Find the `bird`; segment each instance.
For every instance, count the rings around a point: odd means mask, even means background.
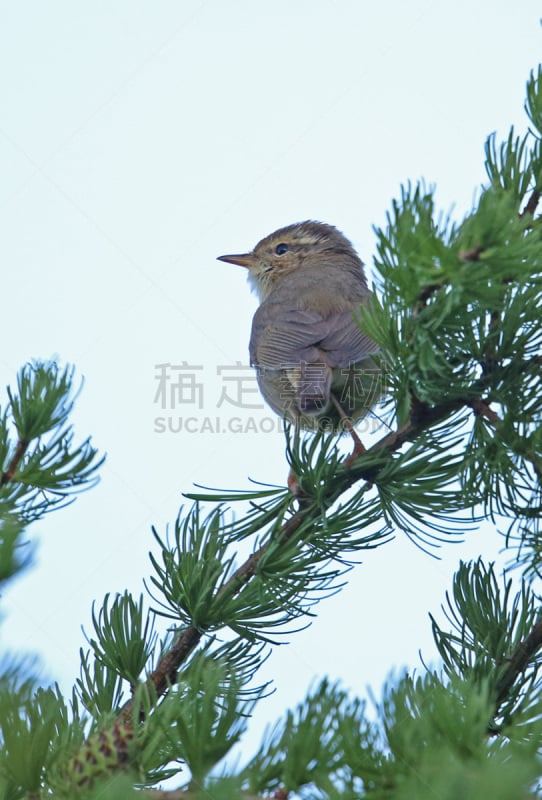
[[[280,228],[258,242],[250,252],[219,256],[218,260],[247,268],[249,282],[261,302],[253,318],[249,347],[250,363],[256,370],[258,384],[263,397],[276,413],[305,430],[349,431],[354,443],[354,450],[348,461],[352,462],[365,450],[353,425],[365,416],[381,395],[380,369],[374,358],[379,351],[377,346],[361,329],[354,318],[371,298],[363,264],[350,241],[334,226],[311,219]]]

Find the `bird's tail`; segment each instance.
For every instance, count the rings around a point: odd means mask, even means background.
[[[287,376],[294,389],[297,408],[302,415],[311,416],[320,415],[326,411],[330,403],[331,369],[324,363],[303,363],[298,366],[287,370]]]

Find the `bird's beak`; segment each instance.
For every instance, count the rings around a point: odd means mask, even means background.
[[[248,268],[252,268],[255,264],[255,259],[253,253],[248,253],[244,254],[224,255],[218,257],[217,260],[242,266]]]

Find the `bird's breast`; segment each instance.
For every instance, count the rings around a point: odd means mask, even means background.
[[[324,317],[337,313],[345,312],[357,307],[370,293],[364,281],[362,274],[348,270],[314,268],[300,269],[293,273],[284,277],[274,288],[267,299],[273,302],[283,303],[290,306],[294,305],[303,311],[314,312]]]

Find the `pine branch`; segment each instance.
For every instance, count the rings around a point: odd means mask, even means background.
[[[476,262],[480,260],[480,257],[484,249],[482,246],[479,245],[466,252],[460,252],[459,256],[463,261],[467,261]]]
[[[535,188],[532,192],[528,201],[523,211],[519,216],[522,217],[528,215],[533,216],[540,200],[541,195],[539,190]]]
[[[166,691],[169,685],[176,683],[178,670],[180,666],[200,641],[203,632],[197,630],[197,628],[190,626],[184,630],[169,650],[160,661],[157,667],[150,675],[148,680],[154,687],[155,691],[158,696],[162,696]],[[133,704],[131,700],[123,710],[121,716],[124,718],[130,718]]]
[[[439,283],[428,284],[424,287],[420,293],[419,298],[419,303],[422,307],[426,305],[428,300],[432,295],[443,287],[443,283],[437,282]]]
[[[484,400],[478,398],[468,402],[468,405],[471,407],[475,414],[485,417],[494,427],[502,421],[499,416],[494,410],[490,408],[489,404]]]
[[[497,694],[496,705],[497,709],[506,699],[509,692],[517,678],[526,670],[532,658],[542,646],[542,612],[537,621],[528,635],[518,646],[510,658],[508,666],[496,686]]]
[[[12,480],[19,465],[24,457],[30,443],[30,441],[22,438],[20,438],[17,443],[15,451],[7,469],[0,475],[0,486],[4,486]]]
[[[350,457],[340,463],[334,453],[332,465],[327,464],[327,471],[312,468],[315,449],[301,449],[302,458],[294,447],[288,450],[290,462],[298,476],[306,478],[306,486],[300,481],[303,491],[295,511],[287,511],[288,495],[281,498],[280,513],[274,509],[259,516],[248,527],[250,532],[266,530],[267,541],[259,546],[222,584],[212,583],[198,606],[187,591],[187,602],[177,603],[183,615],[178,618],[185,626],[176,636],[168,651],[163,655],[154,670],[138,688],[148,690],[145,702],[141,703],[141,692],[136,691],[134,698],[128,701],[120,711],[116,721],[134,727],[138,722],[138,714],[147,714],[160,704],[162,697],[166,705],[170,688],[180,680],[181,668],[200,644],[203,637],[221,626],[230,624],[235,614],[235,604],[231,602],[229,612],[220,617],[220,603],[217,603],[217,612],[213,617],[215,600],[229,601],[242,593],[244,587],[261,588],[250,581],[258,581],[262,573],[262,592],[270,572],[264,569],[266,554],[274,555],[289,542],[292,547],[299,544],[301,553],[306,546],[307,554],[303,567],[309,572],[314,564],[314,572],[318,569],[317,559],[310,548],[312,534],[319,535],[325,522],[332,527],[331,518],[326,512],[346,491],[359,482],[368,486],[376,483],[380,498],[378,510],[386,520],[395,518],[388,511],[394,507],[395,497],[385,505],[387,488],[392,496],[394,486],[388,475],[401,463],[401,456],[392,457],[408,442],[414,442],[414,448],[409,448],[405,458],[407,462],[412,450],[417,456],[416,445],[434,444],[438,436],[421,438],[432,427],[442,428],[450,421],[449,431],[457,421],[464,422],[466,408],[489,424],[475,426],[474,443],[478,448],[471,457],[471,463],[476,465],[483,456],[485,446],[500,447],[510,462],[510,475],[519,462],[531,461],[538,477],[542,475],[537,454],[524,452],[515,427],[508,424],[515,405],[511,403],[512,413],[504,400],[502,404],[504,420],[490,405],[489,399],[502,397],[496,388],[498,377],[509,378],[524,370],[529,370],[529,377],[533,369],[533,360],[526,359],[534,350],[527,347],[537,340],[534,335],[518,340],[518,346],[511,356],[504,346],[498,347],[498,336],[502,322],[506,318],[505,301],[515,299],[508,291],[509,284],[522,286],[526,276],[518,269],[514,270],[510,265],[525,264],[528,260],[523,249],[513,240],[514,248],[502,232],[510,230],[510,238],[515,237],[522,247],[526,244],[525,232],[534,226],[532,222],[519,222],[517,218],[521,198],[526,197],[527,183],[520,183],[514,179],[516,166],[521,160],[522,147],[510,139],[508,149],[500,151],[500,169],[494,168],[494,185],[485,194],[478,210],[463,227],[460,238],[455,235],[444,242],[444,232],[438,234],[433,224],[433,210],[431,201],[417,191],[410,197],[403,196],[403,207],[390,224],[392,231],[381,237],[381,252],[382,264],[378,265],[384,279],[389,278],[387,298],[388,306],[383,306],[372,321],[373,330],[366,319],[367,332],[381,347],[383,353],[390,352],[408,379],[408,383],[400,382],[403,373],[398,373],[397,386],[405,387],[403,393],[396,394],[399,421],[408,416],[407,421],[395,430],[387,434],[370,448],[355,458]],[[497,709],[504,702],[517,679],[527,669],[532,658],[542,645],[542,615],[529,634],[514,651],[497,684]],[[420,492],[429,485],[415,511],[422,506],[424,512],[431,508],[431,492],[446,486],[451,472],[443,468],[439,461],[440,473],[436,471],[430,482],[415,488]],[[185,552],[196,560],[199,549],[193,545],[187,533],[184,541],[178,536],[175,557],[179,556],[179,564]],[[197,582],[183,581],[192,562],[187,558],[188,566],[178,580],[179,593],[170,595],[171,616],[175,617],[177,611],[175,597],[182,597],[186,585],[193,586]],[[421,353],[418,366],[409,373],[410,353],[397,343],[403,337],[414,352],[419,344]],[[440,340],[433,335],[437,327],[429,317],[433,309],[428,304],[429,299],[435,307],[435,319],[443,320],[444,331],[448,339],[443,340],[442,353]],[[528,200],[523,214],[534,214],[540,198],[539,192],[535,190]],[[448,346],[452,336],[455,343],[459,331],[467,334],[461,347],[451,348],[453,359],[449,357]],[[475,373],[467,370],[461,372],[459,367],[467,362],[469,353],[477,363]],[[414,230],[419,240],[429,243],[422,259],[418,246],[412,246]],[[421,399],[416,396],[417,376],[430,376],[420,395]],[[516,306],[511,306],[511,324],[522,325],[524,317],[519,315]],[[441,354],[446,364],[457,365],[458,379],[452,370],[440,369],[441,363],[435,355]],[[349,530],[343,516],[334,519],[336,530]],[[340,556],[347,546],[343,537],[332,557]],[[178,566],[172,555],[161,570],[166,578],[168,566]],[[473,498],[480,497],[475,486],[470,495],[467,491],[465,505]],[[465,308],[465,326],[462,319],[457,320],[457,306]],[[392,331],[388,330],[388,319],[402,319]],[[241,630],[241,636],[250,634],[250,628],[239,623],[237,633]],[[469,335],[478,337],[474,344],[481,342],[479,350],[474,346],[469,347]],[[224,551],[210,550],[220,565]],[[297,600],[296,615],[301,615],[307,609]],[[440,513],[447,508],[445,499],[435,506]],[[287,795],[279,789],[274,793],[277,800],[283,800]],[[273,593],[270,603],[272,611],[279,605]],[[213,613],[201,613],[201,608],[208,603]],[[409,513],[412,500],[408,496],[404,503]],[[474,299],[468,306],[462,302],[465,297],[470,298],[472,294]],[[232,560],[220,575],[227,577]],[[515,368],[507,371],[508,358],[512,360]],[[323,545],[320,552],[329,556],[330,550]],[[478,378],[472,377],[478,370],[481,365],[482,375]],[[459,419],[449,420],[460,411],[464,412]],[[399,481],[398,486],[409,486],[408,480]],[[511,248],[505,260],[503,251],[505,247]],[[446,454],[442,455],[444,448],[438,452],[441,459],[446,460]],[[516,190],[511,202],[510,186]],[[216,525],[218,532],[221,524],[217,516]],[[305,572],[299,571],[302,585]],[[369,516],[360,518],[366,525]],[[527,320],[534,328],[537,321]],[[464,263],[458,271],[458,259]],[[534,362],[539,363],[540,356],[534,356]],[[443,402],[442,397],[455,398]],[[464,378],[471,385],[460,383]],[[207,544],[203,534],[200,542]],[[189,796],[190,789],[186,796],[181,792],[178,797]],[[447,383],[449,379],[452,383],[451,389]],[[285,521],[284,514],[291,514]],[[366,488],[362,484],[360,494]],[[458,507],[452,505],[452,513]],[[418,476],[411,470],[415,480]],[[531,297],[526,293],[527,301]],[[235,623],[230,626],[235,630]],[[512,338],[512,330],[508,338]]]
[[[368,467],[363,466],[364,455],[385,452],[390,454],[397,450],[407,441],[411,441],[431,426],[442,421],[446,417],[466,404],[466,401],[453,401],[431,408],[424,407],[423,412],[418,409],[416,417],[383,438],[369,449],[342,475],[330,494],[329,501],[333,502],[346,490],[361,479],[373,484],[378,473],[374,466]],[[176,683],[179,668],[198,644],[204,632],[193,626],[189,626],[183,630],[166,655],[162,658],[157,667],[148,677],[148,683],[156,697],[162,696],[172,684]],[[226,594],[235,595],[255,576],[259,564],[269,547],[267,543],[254,552],[234,573],[220,591],[219,596]],[[277,535],[282,542],[287,542],[308,518],[317,516],[322,512],[304,498],[299,510],[284,523]],[[121,710],[120,719],[130,720],[135,706],[132,699]]]
[[[200,796],[198,791],[179,789],[169,790],[146,789],[142,794],[152,800],[188,800]],[[289,793],[283,789],[277,789],[271,797],[271,800],[288,800]],[[262,800],[264,799],[248,792],[241,792],[240,795],[241,800]]]
[[[479,398],[467,402],[467,406],[471,407],[475,414],[482,416],[488,420],[494,428],[502,424],[502,420],[499,416],[490,406],[486,401]],[[521,455],[531,464],[539,480],[542,481],[542,467],[536,454],[528,451],[522,451]]]

